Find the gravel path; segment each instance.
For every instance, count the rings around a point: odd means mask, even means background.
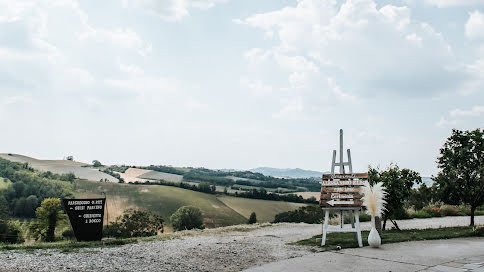
[[[54,250],[37,250],[32,253],[20,251],[0,251],[0,271],[92,271],[96,270],[109,271],[237,271],[267,263],[311,254],[311,248],[287,245],[286,243],[308,238],[321,233],[321,225],[298,224],[282,223],[283,224],[242,225],[202,231],[190,231],[167,234],[172,240],[145,242],[110,248],[96,248],[82,249],[77,252],[64,253]],[[400,228],[421,228],[468,225],[470,217],[445,217],[440,218],[405,220],[398,221]],[[484,216],[480,216],[476,218],[476,224],[484,224]],[[370,223],[362,223],[362,229],[368,229]]]

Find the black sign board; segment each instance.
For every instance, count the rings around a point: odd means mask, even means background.
[[[80,241],[100,241],[102,237],[103,220],[105,203],[106,198],[101,198],[99,199],[65,199],[63,200],[65,211],[66,209],[72,227],[77,240]]]

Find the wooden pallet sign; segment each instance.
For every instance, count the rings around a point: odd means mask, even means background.
[[[358,207],[362,207],[362,200],[361,187],[365,185],[368,181],[368,173],[359,173],[357,174],[333,174],[323,175],[322,180],[320,206],[324,208]]]

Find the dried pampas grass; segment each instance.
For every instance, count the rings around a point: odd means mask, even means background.
[[[372,186],[368,183],[363,187],[362,192],[364,195],[362,199],[363,201],[363,205],[367,208],[366,213],[372,216],[381,216],[384,210],[385,210],[384,205],[387,203],[384,199],[386,195],[385,186],[384,188],[383,183],[380,182]]]

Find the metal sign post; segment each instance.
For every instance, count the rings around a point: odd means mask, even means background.
[[[322,226],[322,240],[321,245],[324,246],[326,241],[327,232],[355,232],[359,247],[363,247],[362,242],[359,218],[359,214],[362,204],[360,190],[368,181],[368,173],[353,174],[350,149],[347,149],[348,162],[343,162],[343,130],[340,130],[340,159],[338,163],[336,161],[336,150],[333,151],[331,174],[322,176],[322,181],[320,205],[324,212],[324,220]],[[340,226],[337,228],[329,228],[328,224],[330,211],[335,211],[340,213]],[[350,213],[351,224],[351,228],[344,228],[344,211]],[[335,174],[335,166],[339,167],[339,174]],[[349,171],[347,174],[344,167],[347,166]]]

